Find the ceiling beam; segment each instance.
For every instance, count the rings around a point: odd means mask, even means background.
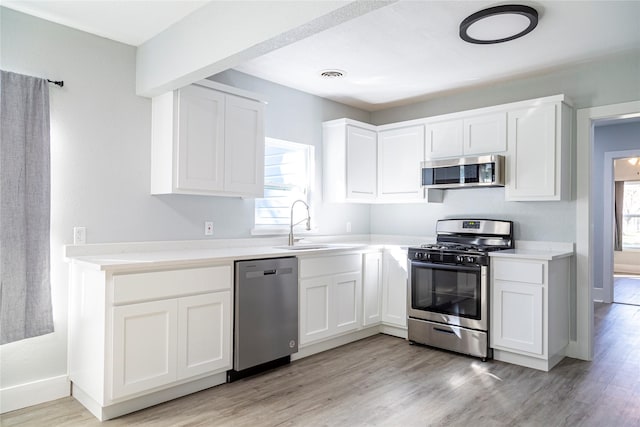
[[[138,47],[136,57],[136,91],[138,95],[150,97],[182,87],[233,67],[243,62],[292,43],[397,1],[341,1],[214,1],[204,6]]]

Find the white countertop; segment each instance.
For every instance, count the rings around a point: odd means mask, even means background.
[[[329,244],[325,247],[309,249],[288,249],[269,246],[211,248],[164,250],[141,252],[111,253],[68,257],[71,262],[84,264],[98,270],[135,270],[151,268],[160,268],[204,265],[204,264],[232,262],[236,260],[309,255],[367,249],[369,245],[365,243],[344,243],[342,244]]]
[[[496,251],[488,254],[492,257],[499,258],[522,258],[542,260],[552,260],[572,256],[574,251],[556,251],[548,250],[526,249],[511,249],[509,250]]]
[[[513,249],[490,252],[489,255],[496,258],[521,258],[543,260],[549,261],[566,257],[573,256],[575,252],[574,243],[554,242],[518,242],[517,240],[515,249]]]
[[[65,259],[73,263],[80,263],[89,268],[112,272],[172,268],[195,267],[211,264],[228,263],[238,260],[282,257],[289,256],[323,255],[353,251],[377,250],[386,246],[401,247],[405,249],[410,246],[434,240],[425,236],[359,236],[317,237],[310,241],[297,242],[293,249],[288,249],[282,238],[266,238],[157,242],[145,242],[75,245],[65,246]],[[516,249],[491,252],[490,257],[523,258],[545,260],[551,260],[574,255],[574,243],[540,242],[516,242]],[[303,249],[312,245],[315,247]]]

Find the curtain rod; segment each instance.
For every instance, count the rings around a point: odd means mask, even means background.
[[[56,81],[48,79],[47,80],[48,82],[56,85],[60,87],[63,87],[64,85],[64,81]]]

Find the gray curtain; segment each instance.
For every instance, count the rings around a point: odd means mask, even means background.
[[[47,80],[4,71],[0,71],[0,306],[0,345],[53,332],[53,326],[50,285],[50,148],[49,89]]]
[[[624,188],[624,181],[615,181],[614,194],[614,220],[615,226],[614,231],[614,251],[622,251],[622,224],[623,210]]]

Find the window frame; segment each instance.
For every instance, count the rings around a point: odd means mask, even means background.
[[[625,244],[625,225],[629,217],[631,216],[640,218],[640,211],[636,214],[626,214],[624,211],[625,202],[626,197],[623,196],[623,205],[621,239],[622,237],[622,251],[629,252],[640,252],[640,242],[636,245],[631,245]],[[625,192],[626,196],[626,190],[627,184],[640,187],[640,180],[624,180]]]
[[[267,159],[268,145],[277,146],[284,148],[292,148],[292,145],[297,146],[306,150],[307,164],[306,177],[307,175],[306,192],[306,197],[296,197],[296,200],[301,198],[310,206],[310,213],[312,220],[312,230],[296,229],[296,234],[312,234],[317,231],[317,221],[315,217],[312,202],[315,190],[315,146],[308,144],[269,137],[265,137],[265,163]],[[266,197],[254,199],[253,226],[251,232],[252,235],[283,235],[289,233],[290,223],[284,224],[261,224],[257,221],[259,217],[257,214],[258,202]],[[294,216],[298,220],[297,214],[306,213],[304,207],[297,207]],[[266,192],[268,186],[266,176],[264,186]],[[288,207],[294,202],[291,200]],[[267,170],[266,163],[265,166],[265,174]]]

